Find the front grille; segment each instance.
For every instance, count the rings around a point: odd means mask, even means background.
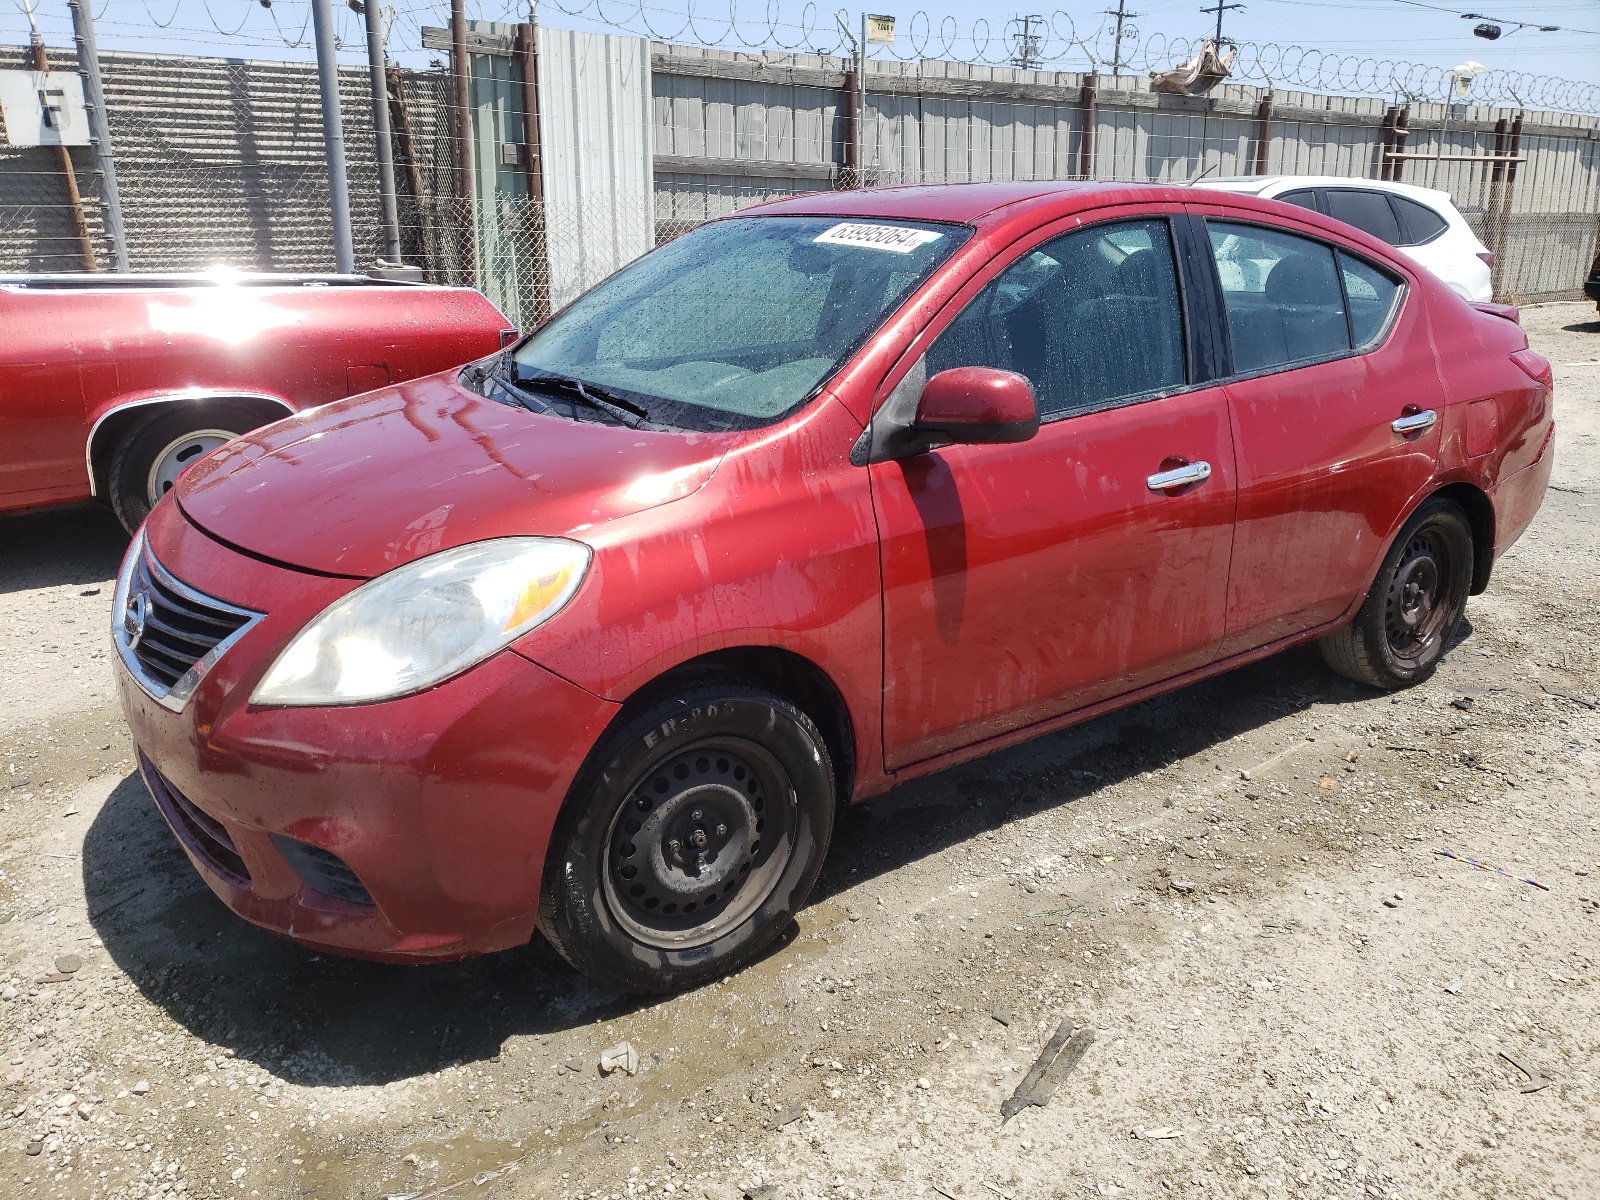
[[[247,888],[251,885],[251,877],[231,838],[222,824],[201,810],[178,791],[141,752],[140,763],[148,787],[158,807],[181,841],[214,872],[236,886]]]
[[[339,856],[323,848],[281,835],[273,835],[272,840],[285,859],[308,887],[325,895],[351,903],[372,906],[373,900],[354,872]]]
[[[133,654],[149,678],[169,689],[201,659],[248,623],[252,614],[221,604],[179,583],[163,570],[147,550],[137,558],[128,597],[146,596],[142,636],[131,646]]]

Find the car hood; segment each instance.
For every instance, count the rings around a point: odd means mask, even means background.
[[[233,440],[183,474],[176,487],[177,504],[192,523],[219,539],[258,556],[318,572],[366,578],[434,552],[486,538],[524,534],[580,536],[592,526],[686,496],[704,486],[736,435],[640,430],[538,414],[491,401],[461,388],[453,374],[429,377],[302,413]]]

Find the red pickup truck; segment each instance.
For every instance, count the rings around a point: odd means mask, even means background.
[[[438,371],[490,354],[517,335],[509,320],[481,294],[470,289],[381,281],[355,276],[286,276],[213,272],[187,275],[66,275],[0,276],[0,512],[93,498],[109,504],[131,533],[188,464],[234,436],[303,409]]]

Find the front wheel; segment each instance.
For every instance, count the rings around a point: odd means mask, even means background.
[[[1419,683],[1431,676],[1453,640],[1463,618],[1474,570],[1474,545],[1470,525],[1460,508],[1446,499],[1427,500],[1408,521],[1388,553],[1369,594],[1352,623],[1318,643],[1326,663],[1341,675],[1372,687],[1393,690]]]
[[[642,707],[606,736],[580,774],[555,827],[541,891],[539,927],[565,960],[599,984],[626,993],[666,993],[707,983],[751,961],[781,935],[815,884],[830,837],[836,801],[832,764],[824,739],[809,716],[791,703],[750,683],[718,680],[694,684]]]

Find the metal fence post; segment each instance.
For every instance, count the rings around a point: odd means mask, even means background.
[[[96,162],[100,173],[105,228],[111,242],[116,270],[124,273],[130,270],[127,245],[98,53],[91,4],[83,0],[68,0],[73,22],[80,68],[84,72],[88,95],[89,119],[95,145]]]
[[[402,264],[403,254],[399,230],[399,221],[387,85],[383,22],[378,0],[365,0],[363,7],[371,88],[385,260],[396,265]]]
[[[349,274],[354,273],[355,263],[337,72],[337,62],[330,0],[311,0],[317,57],[335,261],[337,272]]]

